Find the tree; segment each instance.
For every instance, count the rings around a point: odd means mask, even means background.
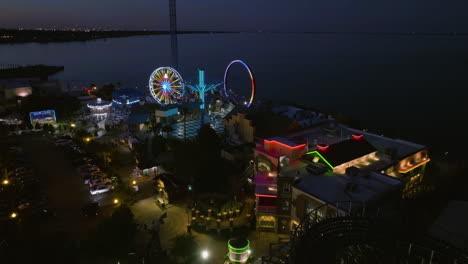
[[[129,207],[124,205],[122,205],[115,210],[111,217],[103,220],[98,226],[95,231],[90,233],[91,234],[89,239],[85,245],[91,263],[110,263],[107,261],[112,261],[117,264],[117,260],[126,257],[132,248],[132,242],[137,230],[137,229],[133,214]]]
[[[219,137],[213,129],[208,125],[201,126],[201,128],[197,137],[193,140],[187,140],[179,142],[174,145],[174,150],[175,162],[173,167],[177,170],[175,172],[179,178],[182,178],[192,185],[195,192],[223,192],[227,191],[227,177],[219,177],[224,174],[223,160],[221,158],[221,142]]]
[[[55,127],[53,125],[49,125],[49,132],[52,134],[54,134],[56,131]]]
[[[100,88],[92,91],[92,94],[98,98],[102,98],[104,100],[111,101],[112,99],[112,93],[115,91],[116,87],[114,84],[106,84],[108,85],[104,85]]]
[[[83,129],[79,129],[75,131],[74,136],[77,138],[82,139],[87,137],[91,137],[91,133],[90,133],[87,131]]]
[[[36,122],[34,126],[35,129],[41,129],[42,127],[40,123]]]
[[[152,145],[152,149],[153,155],[157,155],[160,153],[165,151],[166,140],[164,137],[157,135],[156,134],[153,138]]]
[[[174,240],[174,244],[170,251],[171,256],[179,262],[184,263],[190,263],[197,258],[200,249],[198,244],[192,235],[184,234],[177,236]]]
[[[50,130],[50,124],[46,123],[43,125],[43,130],[47,132],[51,131]]]
[[[172,126],[168,125],[162,127],[162,131],[166,133],[166,137],[168,137],[169,133],[173,131],[173,130]]]
[[[181,114],[182,114],[184,118],[183,123],[184,121],[184,135],[183,139],[186,140],[186,118],[188,111],[189,110],[185,107],[180,107],[179,110]]]
[[[68,119],[72,118],[75,112],[81,108],[80,102],[77,98],[67,94],[63,93],[55,93],[57,94],[41,95],[37,94],[33,94],[29,96],[24,98],[21,107],[21,109],[24,115],[28,115],[30,112],[39,111],[47,109],[54,109],[57,115],[57,119]]]

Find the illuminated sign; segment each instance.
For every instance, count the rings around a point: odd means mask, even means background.
[[[42,111],[32,112],[29,113],[30,119],[31,124],[38,123],[45,123],[56,122],[56,117],[55,110],[46,110]]]

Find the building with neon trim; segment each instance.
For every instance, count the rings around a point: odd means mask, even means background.
[[[288,234],[305,214],[324,204],[337,204],[334,208],[335,212],[346,210],[362,210],[362,208],[343,208],[338,205],[339,201],[350,200],[359,202],[363,204],[390,207],[403,196],[405,196],[423,180],[425,169],[430,160],[427,147],[402,140],[389,138],[368,132],[350,128],[329,119],[290,133],[285,133],[280,137],[256,138],[256,145],[254,149],[255,173],[252,181],[255,187],[257,229]],[[253,121],[249,125],[254,132],[259,129]]]
[[[232,264],[236,264],[251,263],[251,258],[250,241],[246,239],[242,239],[236,238],[238,239],[232,239],[228,240],[228,252],[225,263]]]
[[[112,102],[105,101],[100,98],[95,99],[97,100],[88,103],[87,106],[90,111],[92,117],[99,121],[99,120],[103,120],[107,118],[110,114],[111,110]]]
[[[113,100],[111,101],[113,102],[115,106],[129,106],[134,104],[140,102],[143,96],[143,94],[140,90],[133,88],[124,88],[116,90],[115,90],[112,95]]]

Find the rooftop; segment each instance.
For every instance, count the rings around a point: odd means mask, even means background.
[[[318,151],[333,167],[338,166],[342,164],[362,157],[366,155],[376,151],[373,145],[369,144],[364,138],[358,140],[356,139],[350,139],[339,142],[332,145],[328,145],[325,149],[319,149]]]
[[[103,107],[101,108],[109,107],[111,106],[112,102],[107,101],[103,100],[100,99],[102,98],[97,98],[97,100],[93,101],[88,103],[88,107]]]
[[[399,160],[411,155],[417,152],[426,148],[426,146],[406,141],[398,139],[394,139],[382,136],[367,132],[349,128],[348,131],[351,133],[358,133],[363,134],[365,139],[377,149],[382,152],[389,150],[393,150],[395,159]]]
[[[252,109],[248,109],[237,107],[224,117],[224,119],[231,119],[233,115],[244,114],[246,119],[251,120],[252,124],[255,128],[255,138],[267,138],[279,135],[282,135],[296,131],[302,128],[298,122],[280,114],[276,114],[269,111],[258,110]]]
[[[273,107],[272,112],[280,114],[298,122],[300,125],[305,127],[318,124],[327,120],[328,119],[324,114],[317,111],[305,109],[299,107],[288,105],[281,105]]]
[[[346,134],[346,127],[338,124],[331,120],[325,120],[322,122],[314,125],[308,128],[287,135],[286,138],[292,141],[297,142],[308,142],[310,146],[314,146],[317,144],[325,144],[330,145],[339,142],[348,138]]]
[[[295,147],[300,146],[305,144],[297,144],[294,142],[285,138],[279,137],[273,137],[265,140],[268,143],[276,141],[276,142],[280,143],[289,147]]]
[[[307,173],[298,174],[299,179],[295,186],[298,189],[325,202],[330,203],[341,201],[350,201],[367,202],[377,200],[383,195],[402,186],[402,182],[395,178],[376,172],[360,172],[357,176],[342,175],[338,175],[331,173],[327,173],[319,175],[314,175]]]

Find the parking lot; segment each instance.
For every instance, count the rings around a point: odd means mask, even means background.
[[[68,237],[80,239],[86,236],[88,230],[95,226],[99,221],[102,216],[110,215],[113,208],[111,193],[107,193],[91,195],[89,186],[84,184],[83,179],[69,157],[59,147],[55,146],[54,140],[46,136],[21,136],[20,141],[20,145],[27,154],[31,157],[32,166],[40,182],[41,190],[48,196],[47,208],[55,212],[55,216],[50,218],[43,222],[41,229],[41,233],[66,233]],[[100,217],[84,217],[82,210],[85,205],[92,201],[100,203],[101,207]]]

